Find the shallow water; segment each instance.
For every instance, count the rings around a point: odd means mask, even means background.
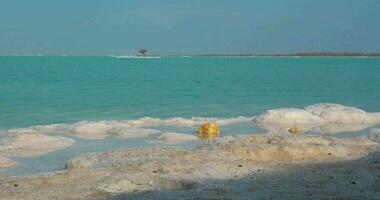
[[[108,57],[10,57],[0,56],[0,130],[58,123],[70,124],[85,120],[93,121],[104,120],[130,120],[148,116],[163,119],[178,117],[190,118],[194,116],[230,119],[240,116],[256,116],[269,109],[288,107],[302,108],[315,103],[330,102],[361,108],[369,112],[380,112],[380,58],[172,58],[150,59],[120,59]],[[83,153],[104,151],[117,148],[131,148],[151,146],[170,146],[193,147],[203,143],[198,141],[179,144],[149,143],[157,138],[152,136],[143,138],[121,139],[110,135],[102,140],[90,140],[71,136],[59,131],[48,135],[57,135],[75,138],[76,142],[72,147],[37,157],[25,158],[11,158],[22,164],[17,167],[6,171],[11,174],[20,174],[34,172],[43,172],[63,169],[67,160]],[[244,121],[222,126],[222,136],[263,133],[259,126],[249,121]],[[148,127],[165,132],[185,133],[194,135],[198,125],[194,124],[189,126],[163,125]],[[368,133],[370,126],[353,132],[347,131],[333,134],[336,137],[362,137]],[[324,134],[310,131],[306,134]],[[0,134],[0,139],[10,135]]]

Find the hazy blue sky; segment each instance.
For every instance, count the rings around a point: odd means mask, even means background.
[[[226,53],[278,53],[312,51],[380,51],[380,0],[0,0],[0,54],[30,53],[84,55],[128,54],[142,47],[149,48],[152,53],[171,54]]]

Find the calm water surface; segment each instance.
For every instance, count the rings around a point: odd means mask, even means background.
[[[284,107],[299,107],[322,102],[332,102],[361,108],[367,111],[380,111],[380,58],[173,58],[151,59],[120,59],[109,57],[14,57],[0,56],[0,129],[20,127],[43,124],[74,122],[85,120],[133,119],[147,116],[160,118],[201,116],[202,117],[219,117],[254,116],[268,109]]]

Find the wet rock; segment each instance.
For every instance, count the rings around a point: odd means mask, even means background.
[[[70,146],[76,142],[72,139],[64,137],[49,136],[40,134],[32,133],[23,133],[19,134],[12,138],[7,138],[0,140],[0,155],[16,156],[25,157],[37,156],[41,155],[61,149],[66,148]]]

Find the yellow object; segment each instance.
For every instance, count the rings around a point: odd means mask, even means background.
[[[295,128],[291,128],[287,131],[290,133],[295,134],[301,134],[303,131],[301,129],[294,127]]]
[[[219,136],[220,134],[220,130],[219,126],[215,123],[207,123],[198,128],[198,137],[202,139],[211,139]]]

